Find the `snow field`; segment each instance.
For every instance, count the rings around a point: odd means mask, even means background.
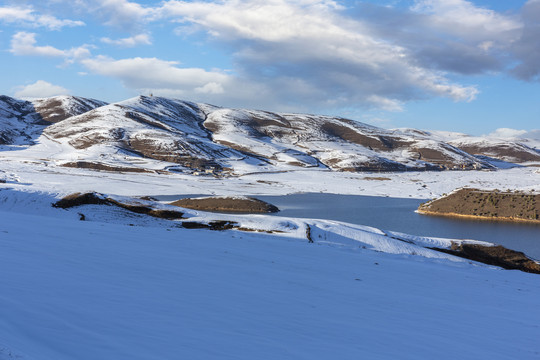
[[[0,278],[3,289],[0,301],[1,358],[9,353],[22,359],[277,359],[356,359],[364,357],[375,359],[461,358],[466,359],[537,358],[539,353],[540,312],[534,310],[540,290],[536,275],[438,259],[389,254],[356,248],[324,244],[310,244],[304,240],[267,234],[183,229],[148,224],[141,226],[76,220],[71,216],[35,215],[1,211],[0,240]]]

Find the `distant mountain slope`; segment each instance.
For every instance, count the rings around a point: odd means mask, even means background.
[[[490,166],[463,151],[442,142],[425,136],[403,133],[378,128],[350,120],[325,116],[271,113],[262,111],[229,109],[165,98],[140,96],[129,100],[97,108],[80,115],[71,117],[50,126],[43,132],[49,138],[69,145],[78,150],[83,150],[98,146],[108,146],[111,151],[122,151],[148,158],[175,163],[194,170],[213,167],[218,169],[244,167],[245,163],[273,168],[277,170],[292,167],[321,167],[344,171],[385,171],[455,169],[476,169]]]
[[[504,137],[491,135],[474,137],[463,133],[443,131],[425,131],[414,129],[399,129],[402,133],[421,135],[440,140],[445,142],[468,153],[490,161],[495,160],[518,164],[528,162],[540,162],[540,149],[536,148],[538,145],[539,131],[530,131],[520,136]],[[531,138],[526,137],[531,135]]]
[[[314,158],[333,170],[352,171],[391,171],[397,170],[474,169],[489,166],[468,154],[441,141],[435,140],[423,135],[404,133],[382,129],[346,119],[324,116],[292,114],[279,114],[259,111],[222,109],[206,109],[207,118],[203,125],[211,131],[214,141],[242,151],[275,160],[285,156],[293,158],[291,162],[301,166],[311,166]]]
[[[196,104],[182,101],[162,98],[141,96],[133,99],[100,107],[49,126],[44,133],[49,138],[68,145],[80,151],[83,156],[86,150],[91,153],[90,148],[100,145],[99,151],[119,152],[179,164],[188,168],[196,169],[210,166],[221,167],[228,161],[242,159],[247,156],[235,150],[213,142],[208,131],[202,126],[204,115]]]
[[[477,137],[465,137],[463,138],[449,141],[448,143],[465,151],[471,154],[484,156],[501,160],[512,163],[535,162],[540,162],[540,151],[532,148],[524,144],[513,141],[493,138]]]
[[[0,96],[0,145],[15,144],[29,142],[35,133],[34,125],[39,125],[41,120],[38,114],[34,111],[33,106],[30,102],[15,99],[5,96]]]
[[[156,161],[154,169],[163,168],[196,171],[211,169],[219,171],[226,169],[239,172],[280,171],[309,167],[317,167],[339,171],[397,171],[414,170],[477,169],[493,168],[489,161],[496,159],[514,163],[540,162],[540,152],[517,140],[488,137],[472,137],[459,133],[405,129],[389,130],[338,117],[301,114],[279,113],[242,109],[231,109],[167,98],[142,96],[111,104],[96,100],[73,96],[62,96],[26,101],[0,96],[0,144],[32,145],[43,135],[38,142],[55,144],[54,160],[59,162],[80,161],[81,166],[100,168],[88,165],[106,159],[108,168],[121,159],[127,160],[123,167],[144,158],[144,167],[151,161]]]
[[[17,145],[32,144],[34,139],[38,137],[47,125],[54,122],[60,121],[72,116],[81,114],[100,106],[107,104],[101,101],[71,96],[60,96],[29,101],[15,99],[5,96],[0,96],[0,145],[9,145],[13,144]]]
[[[58,96],[54,97],[33,100],[32,102],[35,110],[41,117],[45,121],[51,123],[55,123],[66,119],[70,117],[82,114],[101,106],[107,105],[108,103],[97,100],[73,96]]]

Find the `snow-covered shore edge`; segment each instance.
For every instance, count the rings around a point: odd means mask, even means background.
[[[152,226],[190,228],[207,228],[213,230],[225,230],[271,234],[296,240],[342,247],[361,248],[385,253],[411,255],[455,261],[464,261],[458,252],[452,250],[468,245],[486,248],[493,247],[492,243],[473,240],[453,239],[419,236],[392,231],[386,231],[369,226],[329,220],[280,217],[257,214],[227,214],[188,209],[152,200],[117,195],[94,193],[76,193],[60,199],[60,194],[26,192],[4,189],[0,194],[0,211],[26,212],[32,207],[38,213],[56,217],[111,223],[118,223],[134,226]],[[531,266],[540,268],[537,263],[531,262]]]

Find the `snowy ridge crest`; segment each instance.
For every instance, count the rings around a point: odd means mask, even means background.
[[[389,130],[338,117],[282,113],[242,109],[230,109],[162,97],[142,96],[111,104],[96,100],[70,96],[59,96],[30,102],[4,97],[0,99],[0,141],[6,145],[31,145],[38,144],[54,149],[54,153],[43,156],[71,166],[99,167],[104,162],[109,169],[121,164],[122,169],[129,168],[156,169],[216,175],[241,174],[256,172],[287,171],[311,168],[326,170],[355,172],[366,171],[377,172],[419,170],[466,170],[493,169],[492,160],[511,162],[540,161],[540,152],[521,144],[509,142],[481,142],[456,134],[441,134],[411,129]]]

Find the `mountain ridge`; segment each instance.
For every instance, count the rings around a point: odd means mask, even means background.
[[[472,154],[455,140],[445,141],[439,136],[426,131],[411,129],[388,130],[341,117],[284,113],[244,109],[233,109],[163,97],[141,96],[110,104],[102,101],[73,96],[61,96],[27,101],[1,96],[0,101],[0,145],[22,145],[31,146],[53,142],[62,147],[54,153],[54,160],[60,164],[75,160],[82,162],[138,163],[142,161],[161,162],[162,169],[197,172],[211,169],[210,173],[226,171],[240,173],[255,171],[281,171],[312,167],[335,171],[402,171],[495,169],[488,159],[501,155],[492,149],[484,152],[480,149]],[[518,163],[529,161],[540,161],[540,152],[523,144],[521,150],[514,158],[499,159]],[[509,144],[498,144],[499,149]]]

